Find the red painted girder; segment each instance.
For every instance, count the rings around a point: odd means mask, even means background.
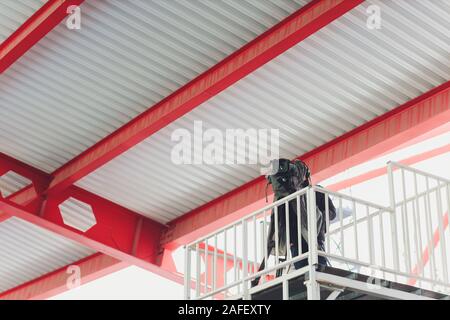
[[[12,171],[30,180],[33,183],[12,195],[8,196],[7,198],[15,203],[23,205],[27,205],[27,208],[33,210],[40,206],[41,202],[38,196],[38,191],[41,192],[47,188],[51,178],[48,174],[0,152],[0,176],[5,175],[8,171]],[[0,223],[10,217],[5,214],[0,214]],[[20,194],[20,197],[15,196]]]
[[[46,173],[40,170],[28,165],[9,156],[0,152],[0,176],[4,174],[9,171],[13,171],[22,176],[31,180],[34,184],[41,185],[42,188],[49,183],[51,177]]]
[[[67,15],[67,8],[73,5],[79,5],[85,0],[49,0],[37,11],[8,38],[0,45],[0,74],[6,70],[32,47],[49,32],[59,24]]]
[[[321,181],[355,165],[363,163],[418,137],[429,132],[435,128],[447,124],[450,120],[450,82],[446,82],[430,91],[355,129],[334,140],[299,157],[309,165],[313,174],[313,182]],[[168,230],[163,236],[162,245],[172,249],[192,241],[236,220],[256,209],[261,208],[264,204],[266,180],[261,176],[244,185],[190,212],[171,222]]]
[[[72,240],[122,261],[138,266],[165,277],[170,280],[178,281],[180,277],[172,272],[164,270],[156,264],[159,253],[159,241],[163,226],[112,203],[106,204],[101,198],[76,187],[72,187],[58,196],[47,199],[45,209],[39,214],[35,214],[8,200],[0,199],[0,212],[16,217]],[[90,204],[95,212],[97,224],[87,231],[83,232],[64,224],[57,205],[69,195],[79,200]]]
[[[96,253],[92,255],[75,262],[18,286],[0,294],[0,300],[40,300],[47,299],[72,289],[67,284],[73,274],[69,268],[75,266],[79,266],[79,274],[81,278],[80,286],[128,267],[130,264],[101,253]],[[169,273],[173,274],[171,280],[181,285],[184,285],[183,275],[177,272],[172,259],[171,253],[166,250],[164,256],[170,257],[165,261],[163,261],[157,274],[164,277]],[[193,283],[191,287],[195,288]]]
[[[129,264],[100,253],[97,253],[88,257],[35,279],[0,294],[0,300],[41,300],[49,298],[69,290],[67,283],[71,275],[68,268],[72,266],[77,266],[80,268],[81,284],[82,285],[114,272],[121,270]]]
[[[81,243],[95,250],[108,254],[125,263],[138,265],[164,277],[182,284],[182,278],[170,264],[170,259],[161,259],[159,243],[161,232],[166,228],[158,223],[80,188],[73,186],[59,193],[43,197],[41,193],[44,188],[35,188],[34,183],[44,184],[51,178],[48,174],[23,163],[6,155],[0,154],[0,170],[5,172],[12,170],[32,180],[33,184],[10,196],[6,199],[0,199],[0,222],[12,216],[18,217]],[[85,233],[64,224],[58,206],[70,197],[77,199],[90,205],[95,213],[97,224]],[[96,274],[103,275],[103,264],[98,264]],[[170,258],[170,253],[164,255]]]
[[[1,223],[9,219],[10,218],[11,218],[9,215],[5,214],[0,214],[0,223]],[[1,196],[0,198],[1,200]]]
[[[333,191],[339,191],[347,188],[381,176],[387,174],[387,167],[381,167],[383,168],[378,168],[360,175],[338,182],[331,185],[325,186],[329,189]],[[450,144],[435,149],[424,152],[402,160],[398,161],[404,165],[410,166],[415,164],[438,156],[450,152]]]
[[[450,132],[450,121],[445,124],[435,128],[424,134],[407,141],[407,142],[401,144],[392,149],[382,153],[377,156],[381,157],[386,155],[386,154],[395,152],[398,150],[404,149],[410,146],[416,145],[423,142],[423,141],[428,140],[443,134]]]
[[[328,24],[363,2],[363,0],[314,0],[224,60],[146,111],[136,118],[93,146],[53,173],[54,178],[50,184],[49,193],[58,191],[68,187],[87,175],[185,114],[225,89]]]
[[[95,243],[92,247],[95,250],[107,253],[113,252],[116,258],[132,263],[138,260],[145,266],[151,265],[150,270],[157,261],[160,248],[159,243],[159,238],[165,227],[158,223],[80,188],[73,186],[59,193],[44,197],[42,195],[43,185],[47,184],[51,177],[46,173],[36,169],[4,154],[0,154],[0,174],[12,170],[30,179],[34,184],[4,199],[0,199],[9,210],[0,210],[0,219],[5,219],[20,213],[20,218],[42,226],[52,227],[54,231],[64,236],[75,237],[85,245],[90,246]],[[70,197],[74,198],[90,205],[95,213],[97,224],[84,233],[65,225],[58,207],[62,203]]]
[[[31,186],[26,187],[11,195],[7,197],[7,199],[15,203],[23,205],[27,205],[37,200],[40,196],[36,190],[35,191],[34,185],[29,185]]]
[[[101,243],[105,246],[110,246],[111,250],[120,250],[146,262],[155,263],[159,252],[159,236],[166,227],[130,210],[80,188],[73,186],[57,194],[53,194],[45,197],[41,194],[43,188],[36,187],[36,185],[48,183],[51,177],[47,174],[4,154],[0,154],[0,173],[12,170],[32,180],[33,184],[10,196],[2,201],[17,205],[24,212],[30,213],[25,220],[38,216],[46,221],[54,223],[66,229],[69,234],[73,231],[80,232],[64,224],[58,206],[70,197],[74,198],[90,205],[95,213],[97,224],[83,234],[86,238],[86,243],[93,239]],[[5,219],[9,216],[15,216],[7,210],[0,210],[0,219]]]

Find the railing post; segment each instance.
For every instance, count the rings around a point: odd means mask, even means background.
[[[441,181],[437,180],[438,188],[436,192],[436,197],[438,213],[437,217],[438,221],[438,226],[440,238],[440,246],[442,266],[443,271],[444,283],[448,283],[448,276],[447,257],[447,253],[446,255],[447,250],[446,245],[445,232],[443,224],[443,213],[444,215],[443,206],[441,191]],[[444,186],[445,188],[445,183]]]
[[[316,209],[315,190],[311,187],[306,194],[307,198],[307,206],[308,240],[308,263],[309,273],[308,271],[309,279],[305,283],[307,288],[307,292],[308,300],[320,300],[320,288],[318,283],[316,279],[316,267],[318,263],[317,236],[317,218]]]
[[[290,300],[289,295],[289,282],[288,280],[284,280],[282,283],[282,296],[283,300]]]
[[[184,286],[185,290],[184,294],[185,300],[190,300],[190,289],[191,275],[191,271],[190,267],[191,263],[191,258],[190,249],[188,246],[184,246],[185,252],[185,263]]]
[[[198,241],[196,244],[196,268],[195,279],[196,283],[195,290],[195,295],[197,299],[201,294],[201,264],[200,247]]]
[[[391,210],[390,214],[391,228],[391,233],[393,252],[394,270],[400,271],[399,264],[399,256],[398,243],[397,230],[396,213],[395,196],[394,181],[392,163],[388,161],[387,165],[388,181],[388,187],[390,202],[390,206]],[[396,275],[395,278],[396,280]]]
[[[264,211],[263,221],[261,223],[260,221],[261,231],[261,242],[262,246],[261,250],[263,259],[264,259],[266,268],[269,267],[268,261],[267,242],[267,237],[266,232],[267,234],[266,217],[266,211]],[[261,279],[262,282],[265,282],[265,277],[264,275]]]
[[[242,259],[243,271],[243,278],[242,282],[243,288],[243,300],[249,300],[250,298],[248,292],[248,280],[246,279],[248,276],[248,236],[247,223],[245,219],[242,220],[243,236],[243,255]]]

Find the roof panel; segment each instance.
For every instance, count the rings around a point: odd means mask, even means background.
[[[47,0],[2,0],[0,3],[0,44],[5,40],[12,34],[30,17],[41,7],[42,7]]]
[[[34,279],[84,258],[95,253],[94,251],[62,237],[24,221],[16,218],[11,218],[0,224],[0,293]]]
[[[372,1],[358,7],[186,115],[80,181],[77,185],[159,221],[165,223],[259,176],[260,172],[255,165],[175,165],[171,160],[171,153],[176,142],[171,141],[171,136],[176,128],[186,128],[192,132],[195,121],[202,121],[204,129],[215,128],[224,134],[227,129],[248,128],[262,129],[269,128],[280,129],[280,156],[293,158],[337,137],[449,80],[450,76],[449,32],[443,32],[450,29],[450,13],[446,0],[411,1],[400,0],[396,1]],[[367,27],[367,7],[371,4],[379,5],[382,13],[382,28],[373,30]]]
[[[273,0],[261,1],[257,0],[193,1],[104,0],[100,1],[86,1],[81,7],[81,30],[68,30],[63,22],[44,38],[3,74],[0,81],[0,151],[48,172],[53,171],[110,133],[191,80],[305,4],[309,0]]]

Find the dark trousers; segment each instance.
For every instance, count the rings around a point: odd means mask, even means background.
[[[295,237],[293,242],[292,240],[291,247],[291,254],[293,258],[297,257],[299,254],[298,241]],[[305,259],[295,262],[294,265],[295,269],[299,269],[304,267],[308,265],[308,260],[306,257]],[[302,253],[308,252],[308,243],[301,236],[302,246]],[[327,264],[327,260],[324,256],[320,256],[319,255],[318,260],[319,265],[326,266]],[[323,243],[320,241],[318,241],[319,247],[323,247]]]
[[[298,234],[299,230],[297,222],[297,216],[296,199],[289,201],[289,223],[290,227],[289,230],[290,246],[291,254],[293,258],[299,255],[298,240]],[[284,235],[285,233],[286,223],[285,206],[283,203],[278,210],[279,234]],[[306,258],[296,262],[294,264],[295,269],[299,269],[303,267],[307,266],[308,262]],[[302,247],[302,253],[306,253],[309,249],[307,241],[301,235]],[[325,266],[329,263],[325,257],[319,256],[318,261],[319,265]],[[323,240],[317,239],[319,247],[323,249]],[[272,229],[272,235],[274,232],[274,228],[270,228]],[[274,218],[271,219],[274,221]]]

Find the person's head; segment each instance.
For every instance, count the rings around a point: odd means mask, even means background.
[[[302,160],[296,160],[292,163],[289,159],[276,159],[271,161],[271,170],[267,177],[269,185],[270,183],[278,199],[310,185],[310,172],[308,167]]]
[[[311,175],[310,170],[306,163],[301,160],[295,160],[294,163],[298,169],[299,173],[299,178],[301,182],[302,180],[302,188],[306,187],[310,185],[311,185]]]

